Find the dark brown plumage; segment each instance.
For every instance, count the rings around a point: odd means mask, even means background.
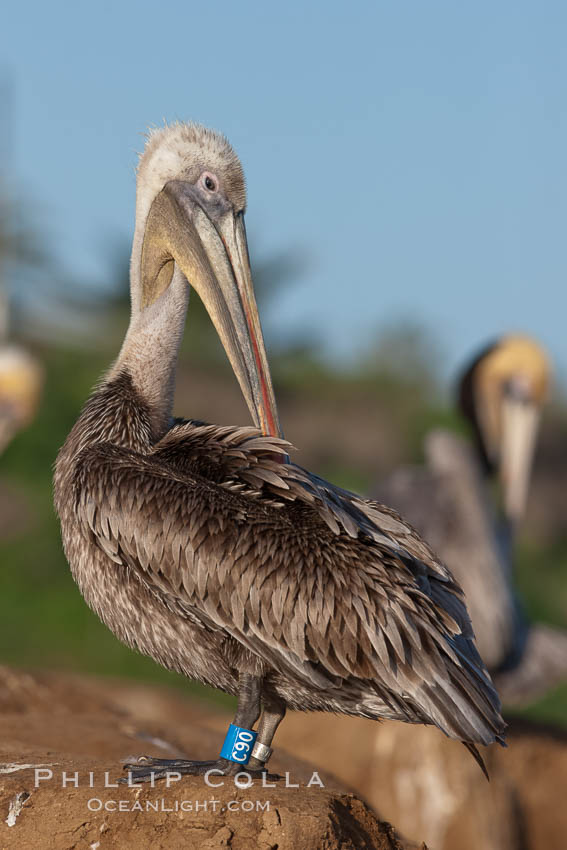
[[[286,707],[433,724],[468,745],[501,741],[504,729],[497,696],[476,650],[461,589],[414,530],[390,509],[332,486],[288,461],[289,443],[254,428],[224,427],[170,419],[172,378],[178,345],[168,341],[179,336],[185,318],[185,277],[198,288],[205,286],[186,259],[171,249],[176,271],[164,288],[163,263],[155,265],[158,294],[135,315],[120,359],[86,405],[58,458],[55,479],[55,500],[69,564],[86,601],[121,640],[171,669],[240,697],[236,722],[253,724],[263,709],[258,741],[268,746]],[[263,347],[253,358],[262,380],[258,386],[249,366],[239,374],[244,391],[264,399],[249,406],[257,420],[277,423],[277,413],[269,408],[271,385],[262,370]],[[180,143],[188,169],[196,135],[202,151],[208,140],[197,127],[162,131],[162,146]],[[263,346],[260,329],[242,296],[250,339]],[[145,262],[145,247],[137,256],[135,243],[133,261],[133,304],[139,282],[136,267]],[[219,231],[214,207],[199,199],[198,205]],[[238,329],[233,304],[219,320],[227,335],[227,315]],[[222,250],[215,240],[206,246],[207,252]],[[176,194],[184,173],[174,174]],[[195,763],[184,762],[187,772],[196,772]],[[206,239],[216,239],[205,222]],[[262,759],[252,759],[251,767],[262,767]],[[230,771],[230,762],[214,763]],[[226,251],[234,267],[234,251]]]

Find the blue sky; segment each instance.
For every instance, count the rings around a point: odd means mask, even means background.
[[[130,235],[133,224],[135,151],[141,149],[143,128],[168,118],[197,119],[227,133],[243,160],[249,187],[248,229],[253,257],[289,250],[306,253],[309,261],[296,281],[286,283],[269,308],[268,335],[312,330],[335,356],[347,355],[369,343],[380,324],[407,319],[422,321],[437,335],[447,355],[444,365],[448,374],[477,347],[496,334],[514,329],[532,332],[549,346],[560,373],[567,372],[566,217],[567,85],[567,6],[558,2],[324,2],[133,2],[11,2],[3,11],[0,38],[0,72],[13,83],[12,127],[1,126],[15,184],[37,208],[36,217],[61,261],[81,279],[102,280],[109,275],[109,246]]]

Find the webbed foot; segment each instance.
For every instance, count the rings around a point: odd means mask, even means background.
[[[214,771],[210,776],[234,776],[240,773],[246,773],[253,779],[265,777],[267,781],[275,781],[281,778],[278,774],[269,774],[266,768],[257,769],[248,767],[223,758],[219,758],[212,761],[199,761],[183,759],[166,759],[141,756],[134,762],[128,760],[123,769],[128,771],[128,777],[122,777],[118,782],[131,785],[143,782],[153,782],[157,779],[165,778],[169,774],[192,775],[205,775],[210,771]]]

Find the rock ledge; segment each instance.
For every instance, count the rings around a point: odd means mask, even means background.
[[[206,783],[203,777],[187,777],[130,787],[115,782],[121,775],[121,760],[135,753],[174,758],[184,752],[195,758],[210,758],[218,752],[222,735],[199,723],[199,710],[178,696],[160,690],[55,674],[34,675],[0,668],[0,709],[2,716],[0,739],[0,847],[16,850],[58,850],[144,848],[216,850],[223,847],[244,850],[407,850],[415,846],[401,840],[390,825],[379,821],[364,802],[338,785],[334,778],[284,754],[274,759],[273,770],[288,777],[267,788],[258,779],[249,787],[239,787],[230,777],[212,777],[215,787]],[[170,727],[156,725],[154,717],[157,704]],[[181,713],[186,713],[186,724],[179,722]]]

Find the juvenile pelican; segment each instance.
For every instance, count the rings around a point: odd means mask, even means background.
[[[87,402],[58,457],[55,478],[55,501],[69,564],[86,601],[121,640],[171,669],[239,697],[235,720],[219,759],[209,762],[153,760],[131,766],[136,780],[163,775],[169,769],[192,774],[215,768],[225,773],[262,770],[271,752],[272,737],[286,710],[325,711],[435,725],[476,753],[475,745],[502,741],[504,730],[498,698],[476,649],[460,586],[415,532],[394,511],[339,489],[288,461],[289,444],[282,439],[250,273],[244,224],[245,190],[241,164],[224,137],[196,125],[177,124],[152,133],[138,168],[136,222],[131,264],[131,322],[118,359]],[[189,283],[199,294],[211,316],[238,379],[256,427],[216,426],[171,418],[176,361],[189,299]],[[258,736],[250,760],[255,725],[260,717]]]
[[[456,435],[438,428],[427,435],[424,445],[426,464],[424,468],[408,467],[398,470],[376,491],[379,498],[387,499],[415,525],[447,564],[463,588],[481,654],[505,700],[519,704],[530,703],[567,676],[567,632],[541,624],[529,624],[516,597],[513,573],[513,541],[524,512],[541,408],[547,397],[551,371],[545,351],[533,340],[524,336],[507,336],[485,349],[465,371],[459,386],[459,407],[472,424],[476,449]],[[486,476],[499,476],[500,496],[496,501],[490,492]]]

